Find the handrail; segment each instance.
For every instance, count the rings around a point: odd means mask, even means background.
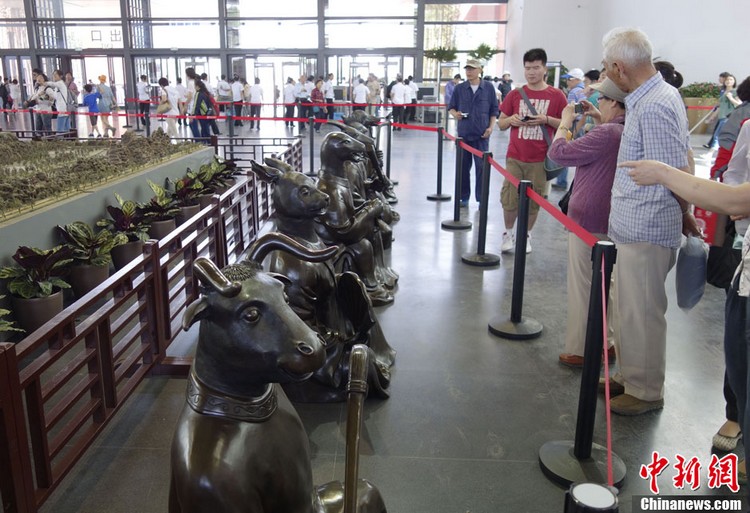
[[[190,359],[168,356],[167,351],[180,332],[180,320],[185,308],[198,296],[198,284],[193,275],[192,263],[199,256],[207,256],[221,266],[238,261],[255,239],[261,226],[272,214],[271,187],[249,174],[239,178],[237,182],[163,239],[146,241],[142,254],[17,344],[0,343],[0,491],[5,512],[35,513],[73,467],[145,377],[151,373],[186,373]],[[297,140],[282,151],[258,156],[275,156],[301,170],[301,142]]]

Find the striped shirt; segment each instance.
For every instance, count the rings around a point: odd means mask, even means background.
[[[685,108],[677,89],[667,84],[658,72],[626,97],[625,101],[627,116],[618,156],[618,162],[650,159],[660,161],[677,168],[684,168],[688,165],[689,135]],[[682,219],[681,209],[674,195],[663,185],[639,186],[628,176],[629,168],[618,168],[614,179],[608,234],[615,243],[648,243],[674,249],[679,248],[681,241]]]

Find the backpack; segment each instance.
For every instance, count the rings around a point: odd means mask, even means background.
[[[77,112],[78,103],[76,99],[67,85],[65,89],[65,94],[66,110],[69,112]]]

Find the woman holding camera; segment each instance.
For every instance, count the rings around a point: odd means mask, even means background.
[[[576,167],[575,179],[568,205],[568,216],[600,239],[607,239],[611,194],[616,168],[617,156],[624,127],[625,115],[624,99],[626,95],[610,79],[590,86],[600,93],[598,109],[585,99],[578,104],[571,103],[563,110],[560,124],[548,153],[549,157],[559,164]],[[559,355],[559,363],[572,367],[582,367],[587,323],[592,271],[591,262],[591,248],[571,232],[568,237],[568,320],[564,353]],[[572,125],[577,115],[575,110],[578,105],[582,113],[594,119],[596,126],[583,137],[572,140]],[[614,319],[615,306],[611,301],[607,316],[609,329],[608,344],[610,348],[608,355],[611,359],[614,355],[612,348],[616,330]],[[610,298],[615,296],[610,289]]]

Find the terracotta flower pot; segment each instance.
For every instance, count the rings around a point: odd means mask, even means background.
[[[201,208],[199,204],[196,203],[195,205],[191,205],[183,207],[180,207],[180,213],[176,217],[176,222],[177,226],[182,224],[199,212]]]
[[[201,210],[211,205],[213,198],[213,194],[209,195],[204,195],[199,197],[199,205]]]
[[[134,241],[114,247],[110,252],[116,269],[120,270],[143,252],[143,241]]]
[[[41,298],[34,298],[28,299],[12,296],[11,301],[14,316],[21,328],[25,330],[27,335],[29,335],[63,310],[63,295],[61,289],[49,296]]]
[[[97,286],[105,281],[109,276],[109,265],[102,266],[86,265],[71,266],[69,279],[71,286],[76,298],[82,297]]]
[[[156,221],[151,222],[148,232],[149,236],[154,239],[161,239],[165,237],[171,233],[176,228],[176,224],[175,219],[170,219],[166,220]]]

